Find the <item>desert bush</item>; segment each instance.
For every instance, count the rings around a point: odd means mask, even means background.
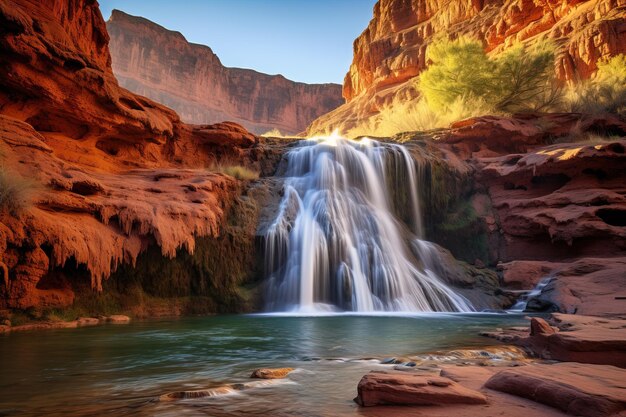
[[[565,110],[570,111],[593,114],[602,113],[615,113],[626,117],[626,55],[620,54],[609,59],[598,62],[598,69],[594,76],[590,79],[581,83],[570,86],[567,90],[565,101],[566,101]]]
[[[433,111],[440,113],[447,111],[449,105],[460,99],[465,100],[478,97],[486,98],[491,95],[492,83],[491,79],[494,72],[494,63],[488,59],[482,45],[479,41],[466,37],[461,37],[455,40],[440,39],[433,42],[427,49],[427,59],[432,62],[429,66],[419,77],[419,89]]]
[[[272,129],[260,135],[261,136],[266,137],[270,137],[281,138],[285,137],[279,129],[275,128]]]
[[[37,188],[36,184],[33,180],[21,177],[20,175],[3,167],[0,167],[0,211],[14,215],[18,215],[23,210],[29,207],[32,203],[33,197]]]
[[[233,165],[231,166],[219,167],[218,171],[233,177],[240,180],[253,180],[259,178],[259,173],[251,170],[245,167],[237,165]]]
[[[545,42],[541,42],[531,48],[527,48],[519,44],[508,49],[495,58],[494,73],[491,82],[493,106],[496,110],[507,113],[513,113],[523,111],[545,111],[556,107],[561,99],[562,91],[556,79],[554,70],[555,48],[553,44]]]
[[[530,48],[520,45],[513,46],[494,58],[489,58],[480,42],[466,37],[461,37],[455,40],[440,39],[432,43],[427,50],[427,57],[432,63],[419,77],[418,88],[432,110],[440,114],[447,112],[460,101],[464,102],[463,107],[469,108],[479,99],[482,103],[483,109],[490,113],[510,113],[529,110],[546,110],[555,105],[560,99],[560,90],[554,76],[554,46],[546,41]]]

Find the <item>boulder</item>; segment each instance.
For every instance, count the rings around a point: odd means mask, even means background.
[[[503,392],[525,398],[560,409],[570,415],[590,417],[611,416],[626,410],[626,370],[607,365],[586,365],[570,363],[558,364],[516,368],[502,371],[493,376],[486,382],[485,387],[494,390]]]
[[[536,317],[532,317],[530,324],[530,336],[543,335],[550,335],[555,333],[555,331],[544,319]]]
[[[250,377],[252,378],[267,379],[281,379],[287,377],[288,374],[294,370],[294,368],[260,368],[253,371]]]
[[[426,376],[404,372],[384,372],[376,371],[363,376],[358,385],[358,396],[354,399],[360,406],[393,405],[435,405],[458,404],[487,404],[487,399],[482,393],[466,388],[450,379],[438,376]]]

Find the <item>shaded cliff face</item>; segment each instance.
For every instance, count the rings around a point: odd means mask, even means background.
[[[239,123],[255,133],[263,133],[276,127],[283,133],[295,134],[303,131],[312,120],[332,110],[342,104],[341,87],[335,84],[307,84],[290,81],[280,75],[273,76],[246,69],[224,67],[209,47],[190,43],[179,33],[168,30],[144,18],[136,17],[115,10],[106,25],[111,37],[110,48],[113,60],[113,69],[121,85],[139,94],[145,95],[176,110],[184,121],[192,123],[213,123],[227,120]]]
[[[360,120],[376,112],[382,106],[397,100],[410,100],[417,96],[411,80],[427,67],[426,54],[429,43],[441,35],[467,35],[480,39],[490,53],[497,53],[517,42],[531,44],[542,39],[552,39],[559,48],[555,70],[559,79],[571,81],[589,78],[595,70],[598,60],[626,52],[626,0],[549,0],[540,2],[527,0],[455,0],[451,1],[433,0],[381,0],[374,6],[374,15],[367,28],[355,41],[353,62],[344,80],[343,93],[347,104],[315,121],[308,131],[320,131],[335,127],[351,128]]]
[[[149,248],[167,259],[182,251],[194,256],[197,237],[220,239],[226,232],[225,221],[236,204],[243,186],[240,180],[206,169],[214,164],[242,164],[259,169],[257,154],[267,151],[257,138],[239,125],[228,123],[206,126],[193,126],[182,123],[174,111],[119,87],[111,69],[106,26],[95,0],[49,0],[38,2],[23,0],[0,0],[0,156],[3,192],[17,188],[17,196],[30,196],[14,210],[0,206],[0,308],[58,307],[70,305],[75,297],[71,280],[81,276],[95,289],[101,289],[104,280],[122,264],[135,265],[140,254]],[[233,259],[250,258],[233,252]],[[239,245],[242,251],[250,245]]]

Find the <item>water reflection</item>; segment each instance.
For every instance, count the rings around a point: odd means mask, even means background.
[[[0,415],[19,416],[61,414],[71,416],[96,415],[194,415],[229,416],[249,413],[287,415],[349,415],[358,412],[352,403],[358,379],[370,370],[389,366],[362,359],[396,356],[414,356],[429,352],[484,345],[487,341],[476,335],[482,329],[521,324],[521,316],[473,315],[436,315],[415,317],[366,317],[358,316],[312,317],[221,316],[162,322],[140,322],[129,325],[15,334],[0,337]],[[172,391],[206,389],[228,383],[250,383],[249,374],[253,368],[264,367],[293,367],[299,370],[289,377],[291,383],[258,387],[228,396],[168,402],[155,401],[159,396]]]

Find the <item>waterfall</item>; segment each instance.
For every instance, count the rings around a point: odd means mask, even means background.
[[[526,310],[528,302],[532,299],[540,295],[552,280],[554,277],[553,275],[549,275],[542,278],[534,288],[524,294],[517,300],[516,304],[511,307],[508,311],[515,312],[523,312]]]
[[[308,312],[331,311],[356,311],[361,312],[384,311],[422,312],[429,311],[472,311],[468,301],[446,286],[419,256],[411,251],[409,243],[423,236],[418,194],[418,176],[414,160],[406,149],[398,144],[381,143],[367,138],[356,141],[334,136],[304,140],[287,154],[287,168],[283,194],[277,216],[265,233],[265,271],[268,278],[267,310]],[[410,222],[409,227],[398,219]]]

